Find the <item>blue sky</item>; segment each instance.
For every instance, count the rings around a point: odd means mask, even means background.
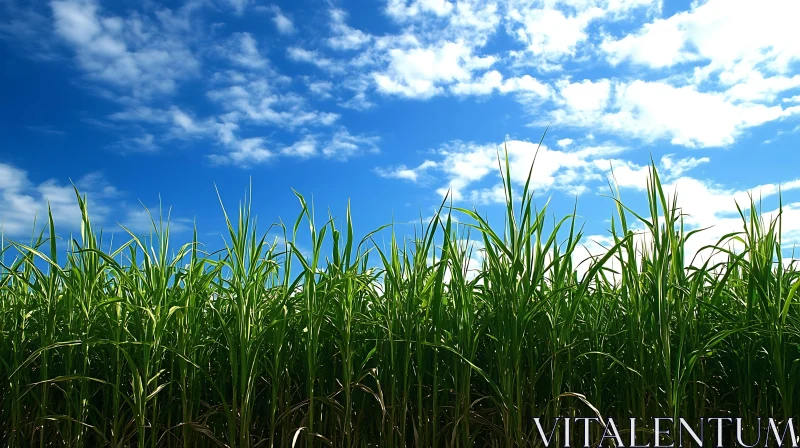
[[[218,235],[224,225],[214,186],[233,208],[252,179],[255,212],[265,226],[279,218],[293,222],[299,209],[291,188],[313,198],[318,212],[341,216],[349,198],[360,234],[389,222],[405,223],[429,214],[449,190],[457,205],[475,207],[499,221],[503,201],[495,153],[506,142],[515,180],[523,182],[541,134],[550,126],[535,166],[533,183],[539,205],[550,199],[556,217],[570,212],[575,200],[586,223],[587,246],[601,244],[614,206],[605,195],[611,166],[624,198],[641,205],[650,156],[655,160],[670,191],[677,188],[689,227],[715,226],[698,239],[698,246],[738,227],[734,200],[747,201],[748,192],[764,198],[764,212],[775,212],[779,185],[783,190],[785,238],[800,242],[800,39],[796,27],[800,4],[795,0],[720,0],[692,1],[622,0],[420,0],[342,1],[190,0],[184,1],[0,0],[0,209],[7,238],[30,236],[34,216],[51,203],[59,230],[76,231],[79,217],[70,182],[89,195],[94,223],[113,230],[121,222],[137,232],[147,232],[148,221],[143,207],[171,206],[173,228],[179,238],[188,238],[195,218],[202,236]]]

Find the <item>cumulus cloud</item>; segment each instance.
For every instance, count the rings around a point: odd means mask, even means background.
[[[709,147],[730,145],[747,129],[796,114],[800,111],[795,108],[783,108],[778,105],[770,106],[752,103],[733,103],[723,93],[703,92],[693,85],[677,87],[665,82],[657,81],[610,82],[606,79],[596,81],[586,80],[575,83],[568,81],[558,82],[558,103],[561,107],[551,111],[551,118],[559,123],[586,128],[600,128],[607,132],[648,140],[667,139],[676,145],[692,147]]]
[[[677,13],[667,18],[658,18],[644,25],[637,32],[617,38],[607,37],[600,47],[614,66],[624,62],[655,69],[667,69],[682,70],[694,85],[706,85],[725,96],[728,101],[744,104],[751,103],[773,104],[784,94],[800,86],[800,76],[792,73],[794,65],[800,60],[800,46],[797,42],[794,19],[800,12],[800,4],[791,0],[770,0],[759,4],[758,9],[745,0],[710,0],[694,3],[690,10]]]
[[[341,9],[335,8],[330,10],[330,25],[332,32],[332,36],[328,38],[327,42],[330,47],[337,50],[355,50],[361,48],[371,41],[372,36],[360,30],[351,27],[346,23],[347,13]]]
[[[563,58],[576,55],[579,47],[589,40],[589,26],[600,19],[615,20],[626,18],[636,10],[657,11],[660,7],[660,2],[653,0],[624,0],[616,1],[594,0],[572,1],[510,0],[506,15],[508,32],[526,46],[525,52],[520,54],[523,57],[530,57],[537,61],[545,60],[556,63]]]
[[[428,98],[443,91],[443,86],[459,81],[470,81],[475,70],[488,68],[496,61],[492,56],[482,57],[473,55],[471,48],[460,42],[444,42],[437,46],[404,50],[395,48],[389,51],[390,62],[387,71],[372,73],[378,89],[384,93],[416,98]]]
[[[376,172],[382,177],[400,179],[416,182],[421,175],[428,170],[437,167],[437,163],[430,160],[426,160],[415,168],[409,168],[404,165],[388,168],[376,168]]]
[[[54,216],[59,226],[69,226],[74,229],[79,222],[81,216],[72,190],[67,186],[59,185],[53,180],[47,180],[37,185],[30,181],[27,172],[12,165],[0,163],[0,195],[3,199],[0,208],[3,231],[6,236],[18,236],[31,233],[34,228],[34,219],[38,217],[39,225],[47,218],[47,204],[50,200],[50,207],[55,211]]]
[[[563,148],[565,148],[569,146],[574,142],[572,139],[568,138],[564,138],[557,141],[557,145]]]
[[[133,231],[141,233],[149,231],[151,224],[143,207],[129,205],[125,198],[126,194],[117,189],[100,172],[91,172],[72,182],[51,178],[41,181],[34,181],[26,170],[7,163],[0,163],[0,220],[4,237],[12,240],[30,237],[31,233],[42,229],[47,225],[48,206],[53,217],[57,235],[64,237],[80,232],[82,217],[74,188],[87,198],[88,209],[93,226],[120,231],[117,223],[123,224]],[[174,216],[171,222],[171,231],[180,232],[188,229],[189,219]]]
[[[516,92],[527,93],[541,99],[548,99],[552,94],[552,90],[550,86],[528,75],[503,79],[503,75],[496,70],[491,70],[475,80],[458,82],[451,87],[452,92],[458,95],[490,95],[496,91],[502,94]]]
[[[325,71],[335,72],[333,73],[341,72],[343,68],[340,62],[330,58],[325,57],[316,50],[310,50],[303,48],[294,46],[287,48],[287,55],[291,60],[311,64]]]
[[[326,12],[327,30],[310,40],[287,46],[285,55],[290,61],[313,66],[321,71],[305,84],[315,100],[331,100],[344,109],[364,110],[375,106],[374,94],[424,100],[440,95],[484,97],[509,94],[537,116],[534,123],[595,129],[648,142],[666,140],[677,146],[708,147],[731,145],[750,128],[798,115],[799,109],[786,94],[800,87],[800,76],[789,72],[799,54],[791,36],[792,24],[787,21],[796,5],[789,0],[772,0],[750,18],[745,0],[731,1],[729,14],[720,0],[697,3],[687,10],[662,19],[659,0],[511,0],[502,4],[469,0],[389,0],[382,12],[400,28],[394,33],[375,35],[350,25],[347,10],[333,6]],[[94,0],[55,0],[53,6],[55,33],[75,48],[77,59],[89,77],[130,90],[132,96],[174,91],[179,81],[197,75],[200,62],[179,30],[192,29],[190,10],[157,14],[158,21],[138,13],[125,17],[108,13]],[[215,48],[236,69],[216,72],[215,77],[227,77],[228,82],[215,84],[206,95],[224,111],[214,121],[261,123],[287,128],[332,124],[340,119],[337,112],[315,110],[269,62],[267,50],[250,31],[232,32]],[[604,57],[614,67],[627,62],[650,70],[677,69],[681,72],[639,80],[621,71],[616,78],[565,76],[551,70],[567,62],[578,63]],[[136,104],[110,118],[120,121],[138,116],[140,122],[162,124],[168,117],[147,113],[159,110],[145,104]],[[269,13],[280,34],[290,35],[297,30],[288,14],[276,6],[263,6],[258,8]],[[491,35],[505,31],[517,44],[503,49],[486,46]],[[604,25],[622,21],[645,23],[631,30],[610,32]],[[747,40],[739,30],[751,20],[763,33]],[[235,12],[242,12],[249,2],[232,1]],[[180,58],[161,58],[166,50]],[[254,76],[258,70],[269,76]]]
[[[685,172],[691,170],[700,165],[710,162],[710,158],[706,157],[699,158],[691,157],[675,160],[673,154],[662,156],[661,162],[664,168],[673,176],[680,176]]]
[[[283,93],[265,79],[257,77],[251,77],[247,81],[211,90],[207,94],[210,99],[220,104],[223,109],[229,111],[225,116],[225,120],[237,122],[243,120],[258,123],[263,123],[290,128],[302,125],[316,125],[327,126],[333,124],[339,117],[337,113],[319,111],[308,108],[306,99],[293,93]]]
[[[626,60],[656,68],[668,67],[685,62],[696,62],[703,67],[702,75],[707,75],[715,71],[734,68],[743,63],[752,67],[759,63],[772,72],[788,73],[791,63],[800,59],[800,45],[795,37],[794,19],[800,12],[800,4],[792,0],[771,0],[760,3],[758,8],[753,8],[753,4],[745,0],[709,0],[705,2],[695,2],[691,10],[680,12],[666,19],[657,19],[645,25],[636,33],[617,39],[606,40],[602,46],[614,63]]]
[[[427,184],[438,184],[435,191],[442,196],[450,194],[454,200],[478,203],[505,202],[505,193],[499,178],[501,163],[507,151],[512,181],[517,187],[524,184],[530,171],[531,175],[530,186],[537,192],[559,191],[572,195],[579,195],[597,188],[605,188],[608,180],[613,180],[619,187],[641,189],[646,188],[649,166],[637,164],[618,157],[631,150],[611,144],[594,145],[576,144],[572,150],[573,140],[562,139],[558,149],[528,141],[512,140],[499,144],[481,144],[457,141],[446,144],[434,151],[436,157],[428,159],[412,169],[404,165],[376,168],[376,173],[382,177],[414,182],[424,178]],[[670,182],[701,165],[710,162],[710,157],[677,157],[671,153],[662,157],[658,166],[663,181]]]
[[[326,99],[331,97],[331,91],[334,87],[332,82],[328,81],[316,81],[308,84],[308,90],[314,95],[321,98]]]
[[[293,144],[282,149],[281,153],[288,156],[303,158],[309,158],[318,154],[317,147],[318,143],[316,137],[312,135],[307,135]]]
[[[587,182],[602,180],[601,174],[609,170],[607,160],[605,164],[595,164],[604,157],[624,152],[624,148],[611,145],[585,146],[573,151],[555,149],[528,141],[513,140],[500,144],[478,144],[469,142],[453,141],[435,150],[436,158],[427,160],[415,168],[409,168],[403,165],[375,170],[383,177],[402,179],[408,181],[417,181],[424,173],[433,181],[445,182],[436,189],[439,196],[450,194],[455,201],[465,200],[480,203],[503,202],[504,195],[498,176],[500,166],[498,158],[503,158],[507,149],[512,180],[521,186],[525,181],[535,157],[531,179],[531,186],[538,191],[558,190],[573,194],[585,193]],[[484,186],[491,179],[491,185]]]
[[[235,64],[242,67],[252,69],[261,69],[267,67],[268,63],[267,59],[260,54],[256,40],[250,33],[242,32],[231,36],[227,45],[220,47],[220,51],[228,57]]]
[[[272,15],[272,20],[277,30],[280,34],[287,35],[293,35],[296,31],[293,20],[287,15],[278,7],[273,5],[272,7],[268,8]]]
[[[237,15],[242,15],[246,9],[250,6],[252,0],[222,0],[224,4],[231,8],[233,12]]]
[[[727,255],[717,250],[707,249],[708,246],[716,246],[722,241],[724,247],[739,251],[743,248],[741,244],[730,239],[723,241],[723,236],[744,231],[743,222],[738,213],[737,205],[747,212],[753,199],[757,207],[760,200],[776,196],[780,185],[772,184],[764,184],[741,190],[727,188],[710,181],[686,176],[682,176],[662,186],[671,208],[674,200],[687,231],[703,229],[688,239],[685,246],[686,264],[701,265],[706,262],[714,263],[723,260]],[[765,224],[780,217],[782,222],[782,240],[785,247],[800,243],[800,202],[784,204],[782,210],[778,208],[763,210],[760,215]],[[588,267],[587,261],[604,254],[615,244],[610,235],[588,235],[584,240],[582,249],[574,255],[576,263],[583,263],[580,269],[585,272]],[[638,252],[644,250],[652,245],[652,236],[645,228],[644,224],[634,220],[629,224],[634,232],[634,242]],[[780,187],[781,191],[786,192],[800,188],[800,178],[783,183]],[[607,265],[612,269],[619,265],[613,258]],[[645,218],[651,218],[645,213]]]
[[[480,48],[485,46],[489,38],[497,32],[502,18],[501,9],[496,1],[476,0],[460,0],[456,1],[438,0],[390,0],[385,10],[386,14],[396,23],[404,27],[403,34],[412,35],[420,42],[429,43],[442,40],[459,41],[466,42],[475,48]]]
[[[389,0],[386,9],[387,13],[392,17],[403,20],[415,17],[421,14],[429,13],[440,17],[445,16],[451,13],[454,5],[446,0]]]
[[[209,156],[209,160],[215,164],[247,167],[272,161],[277,155],[300,159],[307,159],[318,156],[333,160],[344,161],[360,155],[379,152],[380,137],[352,134],[345,128],[341,127],[329,136],[307,134],[292,144],[281,148],[276,144],[265,137],[252,137],[244,138],[240,137],[239,127],[233,123],[223,123],[218,125],[218,137],[225,150]]]
[[[375,136],[357,135],[351,134],[346,128],[342,128],[334,134],[331,140],[322,148],[322,152],[326,157],[343,160],[365,153],[375,153],[379,151],[379,145],[380,137]]]
[[[156,20],[138,15],[123,17],[104,12],[96,0],[60,0],[51,2],[55,33],[74,49],[78,63],[90,79],[99,81],[120,91],[138,97],[173,93],[179,81],[197,75],[200,64],[182,36],[180,30],[176,30],[171,15]]]
[[[242,165],[267,162],[278,156],[348,158],[354,146],[374,153],[378,143],[357,144],[352,139],[358,132],[340,128],[350,115],[400,98],[423,101],[442,95],[461,102],[503,95],[520,103],[534,125],[546,124],[645,142],[668,142],[679,148],[729,147],[758,126],[795,119],[800,111],[800,76],[794,70],[800,57],[793,21],[799,10],[794,0],[769,0],[755,10],[747,0],[709,0],[686,5],[686,10],[665,16],[661,0],[386,0],[371,11],[388,27],[374,28],[342,7],[332,5],[303,21],[301,34],[294,11],[274,5],[256,5],[251,0],[193,1],[176,8],[147,3],[121,11],[97,0],[54,0],[50,2],[51,18],[32,10],[17,21],[0,20],[0,34],[5,39],[12,28],[28,39],[42,39],[26,31],[42,22],[73,59],[90,91],[115,101],[122,109],[105,114],[104,126],[125,129],[116,146],[124,151],[156,151],[171,139],[217,138],[210,161]],[[259,29],[211,20],[203,13],[224,11],[241,15],[252,6],[279,36],[261,35]],[[211,102],[208,108],[179,101],[182,85],[196,86],[202,80],[199,93]],[[409,180],[418,172],[410,163],[402,178]],[[6,10],[22,11],[17,2],[4,1]],[[574,147],[562,139],[561,153]],[[285,43],[277,51],[271,38]]]
[[[209,160],[213,163],[221,165],[232,164],[245,167],[265,162],[271,159],[274,155],[270,150],[266,148],[266,140],[261,137],[251,137],[249,138],[230,138],[225,145],[229,150],[223,154],[213,154],[209,156]]]

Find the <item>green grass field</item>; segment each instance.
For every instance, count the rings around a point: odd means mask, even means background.
[[[228,210],[227,249],[207,255],[199,241],[177,248],[168,245],[169,231],[156,216],[152,241],[135,238],[110,251],[90,224],[84,200],[82,233],[69,242],[66,260],[58,249],[52,219],[32,245],[5,244],[5,261],[0,274],[0,445],[15,447],[191,447],[214,446],[245,447],[322,446],[345,447],[539,447],[535,416],[551,423],[556,416],[642,417],[743,417],[747,428],[756,428],[759,417],[786,422],[800,411],[800,311],[800,268],[782,259],[779,219],[764,221],[753,204],[741,204],[742,230],[701,251],[706,262],[694,261],[684,247],[697,233],[683,230],[679,208],[654,175],[648,186],[649,212],[636,214],[617,201],[610,230],[613,243],[603,255],[581,265],[583,236],[573,215],[554,224],[546,209],[536,210],[527,184],[513,199],[507,165],[501,164],[507,196],[506,224],[490,227],[477,211],[442,206],[441,213],[409,239],[386,227],[362,238],[353,234],[349,213],[337,221],[316,217],[301,196],[298,221],[270,229],[257,229],[246,200],[236,215]],[[303,251],[291,244],[302,231],[312,247]],[[599,440],[604,428],[595,424],[590,435]],[[476,273],[468,270],[472,259],[483,260]]]

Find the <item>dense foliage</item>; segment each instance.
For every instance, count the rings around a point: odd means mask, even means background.
[[[800,269],[782,259],[779,218],[764,222],[752,204],[741,210],[742,231],[726,236],[693,263],[684,246],[697,233],[685,231],[675,197],[666,197],[654,169],[648,186],[649,216],[635,214],[618,201],[610,232],[614,244],[603,253],[578,267],[583,236],[572,215],[554,224],[543,209],[536,211],[528,185],[513,199],[507,161],[503,169],[508,212],[502,229],[493,228],[475,211],[446,206],[412,238],[395,239],[395,229],[382,228],[359,241],[353,234],[349,211],[342,226],[330,218],[320,226],[300,194],[301,214],[291,227],[278,226],[278,238],[258,233],[247,200],[228,222],[227,248],[206,255],[197,240],[180,248],[169,247],[169,229],[155,219],[153,239],[143,240],[132,235],[126,244],[108,251],[90,224],[85,199],[78,196],[84,222],[79,237],[69,242],[65,261],[52,222],[31,245],[9,244],[0,276],[0,445],[92,447],[303,446],[453,446],[539,446],[534,416],[550,423],[555,416],[667,417],[740,416],[754,429],[758,417],[795,418],[800,407],[800,317],[797,292]],[[293,244],[300,229],[309,231],[310,250],[300,250]],[[389,233],[391,242],[379,245],[377,236]],[[596,439],[604,432],[599,424],[591,430]]]

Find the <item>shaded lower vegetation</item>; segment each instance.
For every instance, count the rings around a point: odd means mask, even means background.
[[[675,197],[666,197],[654,169],[648,186],[649,214],[636,215],[613,196],[616,211],[610,229],[613,242],[603,254],[579,266],[582,235],[573,215],[555,223],[534,206],[528,185],[513,199],[507,163],[502,169],[507,198],[505,225],[493,228],[475,211],[446,207],[412,238],[395,239],[395,230],[383,229],[359,241],[353,234],[349,211],[340,227],[331,219],[320,223],[300,195],[300,215],[291,227],[278,226],[279,240],[258,233],[247,200],[228,222],[227,248],[216,254],[204,254],[197,240],[180,248],[170,248],[168,227],[154,222],[154,237],[146,242],[135,237],[121,247],[107,250],[91,226],[84,199],[78,197],[85,221],[79,236],[70,241],[65,260],[59,259],[53,221],[32,244],[11,246],[0,276],[0,442],[1,446],[272,447],[286,446],[391,447],[541,446],[534,418],[551,423],[556,416],[610,416],[625,423],[629,417],[681,417],[693,422],[703,417],[744,417],[746,428],[756,429],[758,417],[772,417],[784,424],[800,410],[800,317],[797,292],[800,269],[782,259],[779,219],[763,221],[752,204],[741,212],[742,228],[700,252],[706,261],[690,262],[685,243],[697,234],[684,230]],[[300,230],[310,232],[308,252],[292,244]],[[604,428],[595,424],[590,435],[599,440]],[[470,259],[483,260],[476,272],[470,272]],[[463,243],[469,238],[482,242],[477,247]],[[392,240],[377,243],[388,231]]]

